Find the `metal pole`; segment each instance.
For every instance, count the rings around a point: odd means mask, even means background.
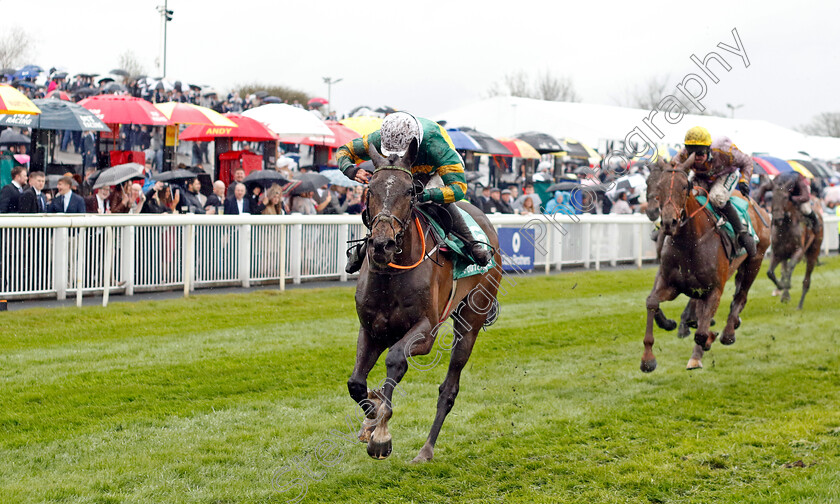
[[[165,0],[164,5],[163,19],[164,23],[164,32],[163,55],[163,66],[162,77],[165,78],[166,76],[166,70],[167,38],[168,12],[168,0]]]

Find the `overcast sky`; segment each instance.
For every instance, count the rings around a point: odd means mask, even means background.
[[[491,84],[512,71],[545,72],[571,77],[583,102],[617,105],[633,87],[658,76],[670,75],[671,89],[690,73],[701,73],[689,58],[693,53],[702,59],[715,50],[732,66],[728,73],[712,62],[710,66],[721,82],[714,84],[705,76],[709,91],[702,102],[711,109],[730,114],[725,104],[742,105],[735,117],[768,120],[787,127],[800,126],[822,111],[840,111],[840,2],[811,0],[750,2],[721,1],[661,2],[600,2],[596,1],[556,2],[520,0],[497,7],[487,1],[289,1],[285,2],[168,0],[175,17],[168,29],[167,77],[224,89],[251,82],[286,85],[314,95],[327,96],[322,77],[344,78],[332,90],[333,103],[340,112],[358,105],[388,105],[429,117],[483,98]],[[0,31],[18,25],[37,40],[34,61],[43,67],[64,66],[69,72],[105,72],[117,66],[120,54],[130,49],[153,76],[162,26],[156,8],[163,0],[40,0],[35,2],[0,0]],[[736,28],[751,65],[747,68],[741,58],[716,46],[722,42],[735,47],[732,29]]]

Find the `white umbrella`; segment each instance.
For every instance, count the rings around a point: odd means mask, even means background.
[[[637,174],[626,175],[616,179],[614,183],[607,183],[608,186],[613,185],[612,189],[606,192],[606,195],[610,197],[614,202],[617,198],[617,192],[624,191],[628,193],[628,197],[645,191],[647,186],[646,180],[643,175],[636,173]]]
[[[840,203],[840,186],[830,186],[825,192],[824,198],[826,203]]]
[[[335,136],[326,124],[308,111],[304,109],[285,104],[268,104],[244,111],[242,115],[259,121],[280,136],[308,136],[312,135]]]

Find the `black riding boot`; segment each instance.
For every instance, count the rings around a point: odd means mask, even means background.
[[[447,211],[451,219],[453,232],[459,235],[470,244],[469,250],[473,258],[479,266],[486,266],[492,258],[490,253],[481,243],[477,242],[468,227],[456,205],[454,203],[442,205]]]
[[[757,254],[756,245],[754,240],[748,229],[743,226],[739,216],[737,210],[731,202],[727,201],[725,205],[720,209],[728,221],[732,226],[738,238],[739,243],[746,251],[748,256],[753,257]]]
[[[345,271],[349,274],[359,271],[364,261],[366,254],[366,240],[365,240],[350,248],[347,252],[348,262],[346,266]]]

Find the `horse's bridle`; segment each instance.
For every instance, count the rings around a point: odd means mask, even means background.
[[[701,211],[707,207],[709,203],[710,197],[707,191],[701,186],[693,186],[699,188],[706,192],[706,202],[699,208],[687,216],[685,207],[679,208],[673,200],[673,187],[676,173],[681,173],[685,175],[688,181],[688,175],[684,170],[677,168],[662,169],[662,173],[671,173],[670,183],[668,197],[665,203],[666,206],[669,202],[678,216],[679,214],[680,228],[682,226],[694,217]],[[692,189],[692,187],[690,183],[687,189],[689,196]]]
[[[394,234],[397,247],[397,254],[402,253],[402,242],[406,228],[407,228],[405,220],[401,219],[384,208],[370,220],[362,219],[370,232],[381,222],[385,222],[389,224]],[[375,169],[373,174],[385,170],[395,170],[404,172],[413,177],[412,172],[408,169],[397,166],[382,166]],[[407,220],[414,214],[414,210],[417,200],[416,187],[412,186],[413,189]],[[370,193],[368,192],[365,203],[365,207],[368,208],[369,204]],[[394,226],[395,221],[400,226],[398,231]]]

